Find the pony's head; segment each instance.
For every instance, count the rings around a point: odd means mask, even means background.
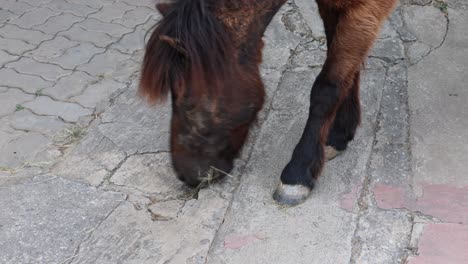
[[[172,163],[179,179],[192,186],[197,186],[206,179],[216,178],[232,170],[233,163],[244,143],[249,130],[264,102],[264,89],[259,72],[259,66],[261,62],[262,37],[266,27],[284,0],[266,1],[230,0],[179,0],[169,4],[156,5],[163,16],[148,42],[142,69],[142,76],[139,91],[152,102],[161,101],[170,93],[172,101],[171,140]]]

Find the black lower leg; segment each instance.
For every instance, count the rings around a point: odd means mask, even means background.
[[[326,134],[330,123],[330,119],[334,116],[335,109],[340,97],[340,88],[338,84],[326,78],[325,74],[320,74],[317,78],[313,86],[311,94],[310,107],[308,120],[302,136],[293,153],[291,160],[284,169],[281,176],[281,183],[289,185],[301,185],[312,188],[316,179],[320,173],[323,165],[324,159],[323,138]]]
[[[337,111],[332,127],[330,130],[327,141],[327,146],[330,146],[339,151],[344,151],[347,147],[349,141],[353,140],[355,133],[356,129],[360,122],[360,112],[359,89],[359,85],[360,73],[358,72],[355,76],[354,80],[353,85],[348,96],[344,99]]]
[[[299,142],[295,148],[291,159],[284,169],[281,175],[281,182],[274,194],[274,199],[282,204],[295,205],[301,203],[307,198],[315,183],[322,169],[324,162],[324,144],[335,113],[337,109],[337,105],[341,98],[340,94],[341,88],[339,84],[326,77],[323,71],[317,78],[312,88],[310,103],[309,115],[305,129]]]

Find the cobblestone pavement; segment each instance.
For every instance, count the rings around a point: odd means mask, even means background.
[[[307,202],[294,208],[283,208],[273,202],[271,194],[305,124],[310,88],[322,65],[325,55],[324,34],[314,1],[308,0],[290,0],[275,17],[267,32],[262,73],[267,89],[267,103],[230,178],[197,192],[184,187],[174,176],[169,163],[168,140],[170,114],[168,105],[150,107],[135,94],[145,35],[159,18],[152,0],[0,0],[0,263],[295,263],[359,263],[462,264],[468,260],[468,146],[468,74],[468,6],[464,0],[437,1],[425,0],[403,0],[382,31],[363,73],[362,93],[363,119],[355,140],[345,154],[328,163],[316,189]]]

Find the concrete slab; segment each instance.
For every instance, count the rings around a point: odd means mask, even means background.
[[[0,218],[0,245],[2,249],[0,255],[0,262],[5,263],[61,263],[75,254],[76,247],[91,234],[108,216],[124,198],[121,194],[101,191],[79,184],[64,180],[53,175],[45,175],[24,179],[12,186],[0,186],[0,207],[2,211]]]
[[[419,241],[418,252],[418,256],[409,259],[408,264],[437,264],[448,263],[459,264],[466,263],[468,256],[466,249],[468,246],[468,226],[464,225],[450,224],[429,224],[424,227],[422,235]]]
[[[378,83],[386,73],[384,68],[370,70],[363,84],[363,104],[371,107],[366,108],[362,127],[348,153],[328,163],[324,173],[310,199],[305,203],[294,208],[283,208],[275,204],[271,197],[282,169],[290,157],[292,150],[302,131],[307,115],[309,93],[318,70],[303,70],[299,69],[285,72],[272,106],[272,109],[262,129],[233,202],[208,256],[208,263],[348,263],[351,257],[353,236],[355,231],[357,215],[353,214],[359,195],[353,194],[354,186],[361,185],[365,174],[367,160],[373,140],[372,119],[376,118],[383,83]]]
[[[439,49],[435,50],[417,64],[409,68],[408,87],[412,119],[411,128],[413,151],[413,168],[415,175],[415,184],[429,183],[434,184],[446,184],[468,186],[468,180],[466,176],[468,172],[465,160],[468,155],[468,120],[464,117],[468,116],[468,107],[466,103],[468,96],[466,84],[468,80],[466,72],[468,65],[468,38],[459,32],[467,31],[468,19],[468,11],[449,9],[450,19],[450,25],[448,33],[443,44]]]

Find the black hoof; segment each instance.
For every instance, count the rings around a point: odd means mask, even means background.
[[[303,203],[309,196],[311,192],[311,188],[301,185],[289,185],[280,183],[273,195],[274,200],[276,200],[279,204],[283,205],[294,206]]]

